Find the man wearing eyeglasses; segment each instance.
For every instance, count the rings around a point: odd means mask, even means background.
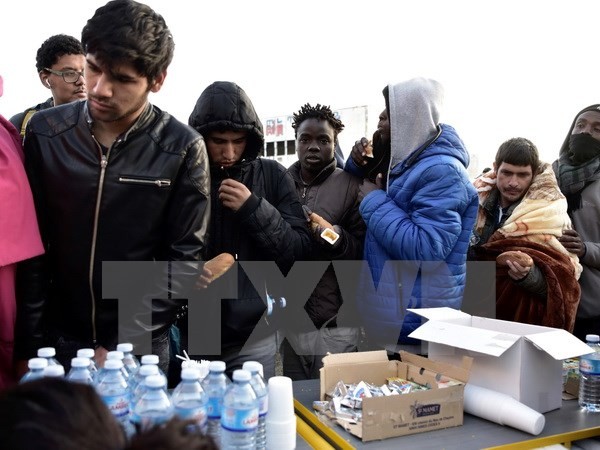
[[[87,93],[84,75],[85,56],[81,43],[76,38],[62,34],[52,36],[45,41],[37,51],[36,60],[36,66],[40,80],[43,86],[51,91],[52,96],[46,101],[13,116],[10,121],[20,132],[21,136],[24,136],[27,123],[35,112],[55,106],[86,98]]]

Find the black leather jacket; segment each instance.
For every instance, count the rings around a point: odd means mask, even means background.
[[[149,104],[133,126],[104,153],[91,131],[92,122],[87,111],[87,101],[81,101],[38,112],[32,117],[25,138],[26,167],[32,188],[46,254],[41,257],[28,261],[18,268],[17,293],[19,297],[15,352],[18,359],[30,357],[41,343],[45,332],[108,348],[113,347],[117,339],[117,300],[102,299],[102,261],[198,261],[203,254],[210,211],[210,178],[205,143],[200,135],[168,114]],[[164,330],[172,323],[178,305],[175,300],[162,302],[153,312],[154,330]]]

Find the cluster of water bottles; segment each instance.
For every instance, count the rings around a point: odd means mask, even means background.
[[[129,436],[157,425],[163,424],[175,416],[185,419],[194,419],[194,424],[189,431],[211,435],[223,449],[266,449],[265,420],[268,408],[268,391],[262,376],[262,365],[254,361],[244,362],[243,369],[234,371],[232,382],[225,373],[226,365],[221,361],[210,361],[207,374],[204,378],[196,361],[186,361],[182,363],[181,380],[171,394],[167,391],[167,379],[158,366],[159,359],[157,355],[143,355],[140,363],[133,354],[133,344],[118,344],[116,351],[109,352],[103,368],[99,369],[94,365],[94,349],[80,349],[71,362],[71,369],[66,376],[67,380],[93,385],[100,396]],[[38,357],[30,359],[28,364],[29,370],[20,382],[25,382],[48,376],[65,377],[64,369],[55,358],[55,349],[50,347],[38,349]]]

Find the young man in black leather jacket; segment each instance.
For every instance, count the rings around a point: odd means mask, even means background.
[[[113,350],[118,340],[118,301],[104,298],[103,263],[114,261],[170,261],[195,263],[204,251],[209,212],[210,185],[206,149],[201,135],[148,102],[148,93],[161,90],[174,50],[173,38],[163,18],[146,5],[129,0],[114,0],[99,8],[82,30],[82,43],[86,53],[85,77],[89,95],[87,101],[70,103],[36,113],[30,121],[25,138],[26,165],[33,192],[46,254],[19,267],[16,354],[21,366],[42,345],[55,345],[59,361],[67,366],[78,347],[96,348],[96,362],[101,366],[108,350]],[[168,332],[180,304],[165,293],[152,303],[152,321],[137,323],[144,332],[152,332],[153,352],[159,354],[164,371],[169,359]],[[142,283],[150,285],[157,282],[149,277]],[[119,281],[128,281],[124,273]]]

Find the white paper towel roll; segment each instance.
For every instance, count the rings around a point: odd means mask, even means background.
[[[464,390],[464,411],[468,413],[502,425],[507,425],[534,435],[538,435],[543,430],[545,423],[545,417],[540,413],[505,394],[495,391],[477,386],[467,383]]]

